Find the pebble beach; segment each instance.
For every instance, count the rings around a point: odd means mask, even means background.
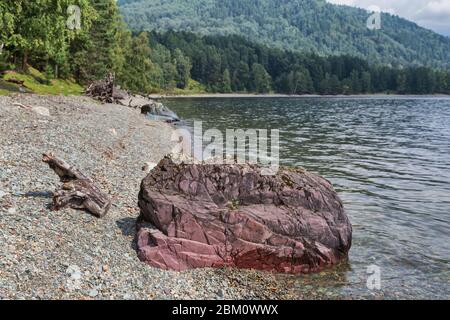
[[[87,97],[17,95],[0,98],[0,299],[283,299],[302,298],[301,294],[292,292],[272,274],[250,270],[220,269],[199,269],[182,272],[167,271],[153,268],[139,261],[135,249],[135,223],[139,213],[137,201],[140,184],[146,173],[142,168],[147,163],[156,163],[171,151],[170,139],[173,128],[166,123],[148,120],[137,110],[113,104],[101,104]],[[60,185],[58,177],[41,160],[44,152],[51,152],[73,165],[92,178],[113,199],[113,206],[105,218],[99,219],[84,212],[71,209],[51,211],[52,192]],[[46,108],[49,114],[41,114],[30,109],[19,108],[15,103],[27,106]]]

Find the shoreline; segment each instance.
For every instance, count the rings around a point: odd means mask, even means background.
[[[172,151],[170,137],[174,127],[161,121],[153,121],[146,118],[137,110],[116,104],[103,104],[86,97],[43,96],[29,94],[0,97],[0,133],[5,139],[0,140],[0,233],[2,264],[0,279],[0,299],[96,299],[151,299],[251,300],[302,299],[308,296],[302,292],[297,292],[286,284],[292,277],[282,281],[274,274],[253,270],[223,269],[195,269],[183,272],[168,271],[150,267],[139,260],[135,247],[136,221],[139,215],[138,196],[142,179],[147,175],[142,166],[149,162],[156,163]],[[99,219],[85,212],[67,208],[56,212],[49,209],[53,191],[61,185],[57,175],[41,160],[44,152],[52,152],[90,177],[111,197],[113,204],[107,215]],[[48,113],[38,113],[41,108],[48,109]],[[26,108],[16,107],[15,103],[30,107]]]
[[[224,94],[220,93],[203,93],[199,94],[173,94],[175,95],[167,94],[152,94],[148,95],[149,98],[157,100],[164,99],[187,99],[191,98],[195,99],[200,98],[323,98],[356,99],[385,98],[406,99],[417,98],[415,99],[438,98],[446,98],[450,99],[450,95],[442,94],[416,95],[406,94],[408,95],[394,94],[372,94],[350,95],[322,95],[312,94],[298,95],[276,94],[257,94],[235,93]]]

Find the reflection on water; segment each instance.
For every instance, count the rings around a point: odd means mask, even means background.
[[[202,120],[204,129],[217,128],[225,132],[226,128],[280,129],[281,164],[302,166],[331,180],[343,200],[354,227],[354,239],[349,261],[337,268],[316,275],[302,276],[280,276],[280,281],[286,281],[291,288],[312,298],[317,297],[337,298],[341,297],[430,298],[450,298],[450,136],[450,98],[400,98],[379,97],[375,98],[275,98],[203,99],[175,99],[163,101],[181,117],[191,123],[195,120]],[[367,268],[371,264],[381,267],[382,292],[371,292],[366,288]]]

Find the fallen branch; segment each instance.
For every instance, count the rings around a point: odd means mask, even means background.
[[[111,207],[111,201],[108,196],[95,186],[93,181],[77,169],[69,165],[63,160],[56,157],[52,153],[43,155],[43,162],[47,163],[52,170],[58,175],[63,183],[61,190],[55,191],[53,198],[52,210],[58,210],[62,208],[69,207],[75,209],[85,210],[97,217],[101,218],[105,216]]]
[[[50,113],[48,109],[44,107],[39,107],[27,106],[20,103],[13,103],[13,106],[19,107],[24,109],[27,110],[32,111],[38,114],[45,116],[50,116]]]
[[[28,110],[32,110],[32,107],[24,105],[20,103],[13,103],[13,106],[15,106]]]
[[[8,82],[16,84],[22,86],[24,86],[24,81],[13,78],[8,78],[10,79],[6,79],[6,82]]]

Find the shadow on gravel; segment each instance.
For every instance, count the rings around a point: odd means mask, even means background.
[[[30,192],[18,194],[15,194],[15,196],[23,197],[28,198],[52,198],[53,196],[53,192],[49,191],[38,191],[36,192]]]
[[[116,224],[121,231],[124,236],[129,237],[133,237],[133,239],[131,243],[131,247],[135,250],[137,249],[136,240],[136,236],[135,238],[136,232],[136,218],[126,217],[128,218],[123,218],[116,221]]]
[[[128,218],[123,218],[116,221],[116,223],[118,227],[122,232],[123,235],[126,236],[134,236],[136,233],[136,218],[126,217]]]
[[[16,193],[12,195],[16,197],[29,198],[35,198],[52,199],[53,197],[53,192],[51,191],[31,191],[33,192],[20,193]],[[45,207],[47,210],[51,210],[52,208],[52,202],[50,202],[46,204]]]

